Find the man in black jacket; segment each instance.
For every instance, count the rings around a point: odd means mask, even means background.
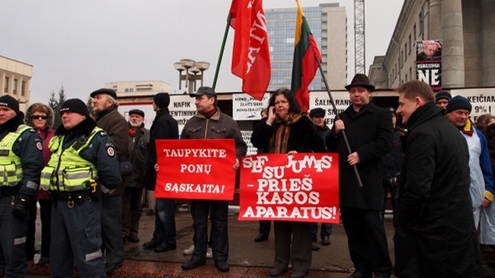
[[[155,140],[160,139],[179,139],[178,124],[176,120],[172,118],[168,109],[170,102],[170,97],[168,93],[159,93],[154,96],[153,103],[153,109],[157,113],[150,129],[149,153],[148,156],[146,180],[146,188],[149,190],[155,190],[156,178],[155,166],[157,163],[156,147]],[[176,249],[176,235],[175,212],[175,199],[167,199],[161,198],[156,200],[155,215],[155,227],[152,240],[142,244],[145,249],[154,249],[155,252],[164,252]]]
[[[395,276],[403,277],[482,277],[481,257],[477,235],[473,220],[470,193],[469,155],[467,143],[457,128],[448,122],[447,118],[443,116],[442,108],[435,106],[433,92],[427,84],[416,79],[402,85],[396,90],[399,94],[399,107],[397,111],[402,117],[402,122],[408,129],[404,146],[404,158],[401,172],[395,240]]]
[[[125,191],[123,197],[122,221],[123,220],[122,238],[131,242],[138,242],[139,223],[142,213],[142,202],[143,188],[145,185],[146,169],[149,139],[149,130],[144,127],[144,123],[145,115],[144,111],[137,109],[129,110],[129,140],[130,160],[132,163],[132,175],[125,180]]]
[[[335,121],[333,128],[326,141],[328,149],[339,153],[340,201],[342,221],[347,235],[350,255],[356,269],[351,278],[371,278],[373,272],[376,278],[390,277],[392,265],[388,251],[388,246],[381,214],[384,193],[383,189],[381,171],[381,157],[392,150],[393,129],[390,112],[373,104],[370,100],[374,86],[370,84],[366,75],[356,74],[351,83],[346,86],[352,103],[343,113],[339,114],[340,119]],[[345,141],[342,135],[344,129],[352,152],[348,152]],[[353,167],[357,168],[362,183],[360,187]]]

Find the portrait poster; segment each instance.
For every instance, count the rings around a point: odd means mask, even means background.
[[[222,200],[229,201],[233,200],[235,187],[236,170],[233,168],[236,160],[236,153],[235,144],[233,139],[188,139],[186,140],[156,140],[157,160],[159,169],[157,173],[157,179],[155,189],[155,198],[211,200]]]
[[[298,153],[293,155],[279,154],[262,154],[244,157],[242,158],[240,168],[241,173],[240,182],[240,201],[239,220],[277,220],[306,222],[339,223],[339,170],[337,153]]]
[[[416,49],[417,53],[416,60],[416,67],[417,79],[426,83],[430,85],[434,91],[440,91],[442,88],[441,82],[442,48],[442,44],[441,40],[420,40],[416,42]]]

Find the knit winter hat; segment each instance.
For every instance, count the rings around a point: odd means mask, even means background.
[[[71,111],[69,112],[75,112],[85,116],[89,117],[89,111],[87,107],[82,100],[78,99],[67,99],[63,104],[60,109],[60,113]]]
[[[472,106],[468,99],[462,96],[458,95],[450,99],[446,108],[446,113],[448,113],[458,109],[465,109],[471,112],[472,108]]]
[[[163,93],[158,93],[154,96],[153,100],[157,107],[162,108],[166,108],[169,106],[170,102],[170,97],[168,93],[167,93],[161,92]]]
[[[441,91],[437,93],[436,92],[435,99],[435,103],[439,101],[437,100],[444,99],[450,100],[452,97],[450,93],[446,91]]]
[[[11,96],[9,95],[4,95],[0,97],[0,106],[4,106],[9,108],[15,111],[17,115],[18,113],[19,115],[19,105],[18,101]]]

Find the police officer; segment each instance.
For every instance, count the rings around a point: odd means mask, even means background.
[[[34,196],[39,184],[39,176],[44,163],[42,152],[42,145],[39,137],[32,128],[23,124],[24,114],[19,111],[19,104],[12,96],[5,95],[0,98],[0,171],[1,175],[0,182],[0,277],[25,277],[27,273],[25,245],[28,219],[27,206],[26,200]]]
[[[89,112],[84,102],[79,99],[70,99],[64,102],[60,110],[62,123],[57,129],[49,145],[52,154],[47,166],[43,170],[41,176],[41,183],[42,189],[49,190],[53,201],[51,225],[52,230],[50,259],[51,273],[52,277],[72,277],[74,260],[81,277],[106,277],[104,261],[101,249],[102,244],[101,229],[101,204],[98,192],[104,193],[114,189],[121,181],[118,163],[112,139],[89,117]]]

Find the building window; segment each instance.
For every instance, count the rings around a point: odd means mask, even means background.
[[[17,79],[14,79],[13,82],[13,94],[17,94]]]
[[[419,33],[420,35],[424,36],[424,12],[422,9],[419,15],[419,25],[420,23],[419,29]],[[421,38],[425,39],[423,37]]]
[[[5,77],[4,92],[7,93],[8,93],[9,87],[9,77]]]
[[[411,34],[409,34],[409,43],[408,54],[412,53],[411,52],[412,46],[412,41]]]
[[[405,46],[405,48],[403,49],[407,50],[408,48],[408,44],[406,41]],[[405,56],[404,54],[404,61],[407,61],[407,55],[408,57],[407,53]]]
[[[26,83],[27,82],[23,81],[21,83],[21,96],[25,96],[25,89]]]

